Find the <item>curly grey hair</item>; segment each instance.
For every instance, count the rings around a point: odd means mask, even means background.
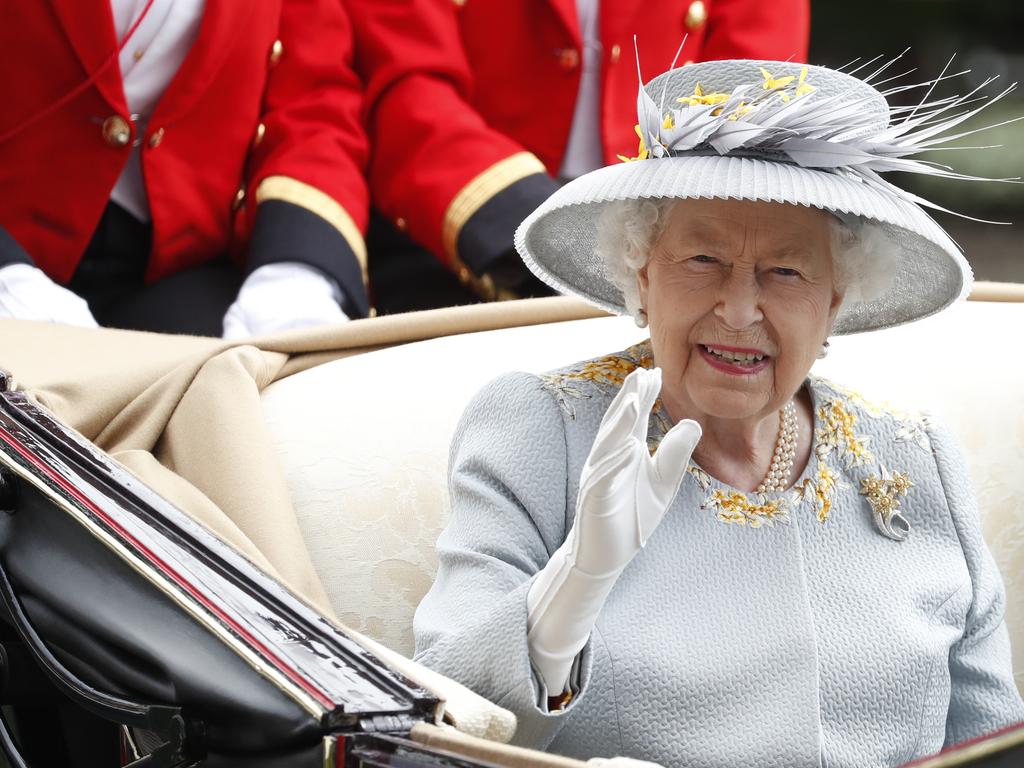
[[[610,279],[622,291],[627,311],[636,318],[641,308],[636,275],[645,266],[665,228],[670,210],[679,201],[669,198],[616,201],[608,205],[598,221],[595,251],[603,261]],[[890,286],[899,247],[889,239],[882,228],[859,217],[834,213],[830,218],[831,230],[831,245],[836,287],[843,295],[842,306],[874,300],[882,295]]]

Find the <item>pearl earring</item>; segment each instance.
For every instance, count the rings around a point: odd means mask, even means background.
[[[821,350],[817,356],[818,359],[823,359],[827,357],[829,348],[831,344],[826,340],[823,344]]]
[[[638,328],[643,328],[647,327],[648,323],[648,319],[646,311],[641,308],[637,310],[634,316],[635,322]]]

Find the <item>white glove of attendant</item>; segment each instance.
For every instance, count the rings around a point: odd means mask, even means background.
[[[313,266],[296,262],[280,262],[259,267],[245,279],[234,302],[224,316],[223,339],[234,340],[283,330],[344,322],[349,319],[340,306],[343,297],[338,283]]]
[[[28,264],[18,263],[0,268],[0,317],[53,322],[92,328],[98,327],[86,301],[67,289],[55,283],[39,269]]]
[[[661,369],[647,370],[639,368],[628,376],[603,418],[582,473],[573,526],[566,539],[531,585],[527,598],[528,645],[531,660],[552,697],[564,692],[574,659],[586,643],[606,599],[620,574],[647,542],[677,493],[692,453],[702,434],[699,425],[690,419],[679,422],[665,436],[653,457],[647,446],[648,417],[661,389]]]

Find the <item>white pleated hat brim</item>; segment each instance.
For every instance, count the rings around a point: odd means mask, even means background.
[[[848,175],[755,158],[710,155],[670,157],[627,162],[600,169],[575,179],[557,191],[519,226],[514,243],[525,262],[538,277],[560,291],[572,294],[613,313],[626,314],[622,293],[609,277],[603,260],[595,251],[598,220],[609,203],[620,200],[666,198],[686,199],[713,198],[774,202],[816,207],[827,211],[864,217],[881,227],[900,252],[887,292],[873,300],[842,305],[833,333],[848,334],[894,326],[933,315],[969,293],[973,275],[961,252],[941,227],[916,204],[885,192]]]

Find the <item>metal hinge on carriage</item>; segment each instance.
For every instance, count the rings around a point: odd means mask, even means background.
[[[363,732],[372,733],[408,733],[416,723],[422,722],[422,718],[417,718],[407,714],[382,714],[359,719],[360,728]]]

